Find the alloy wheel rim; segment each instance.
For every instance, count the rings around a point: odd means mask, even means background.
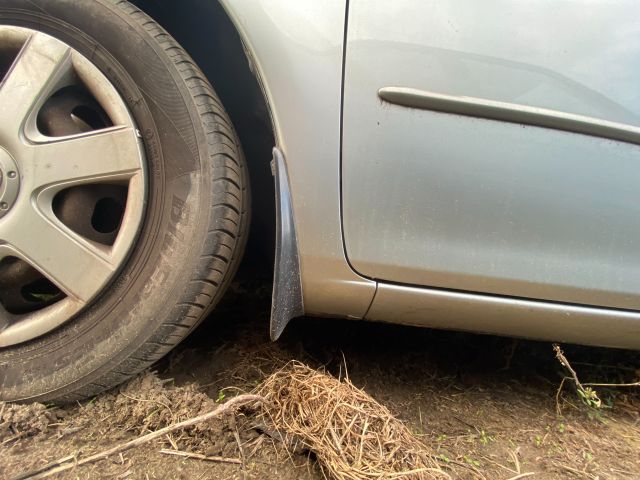
[[[0,240],[0,347],[6,347],[34,339],[62,325],[86,307],[103,291],[125,262],[142,224],[146,197],[146,178],[144,152],[140,135],[124,101],[109,80],[84,56],[65,43],[45,33],[20,27],[0,26],[0,57],[6,63],[0,74]]]

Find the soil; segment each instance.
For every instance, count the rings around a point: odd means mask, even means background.
[[[640,388],[596,388],[604,406],[595,408],[584,405],[570,380],[557,395],[564,373],[549,343],[333,319],[300,319],[291,324],[276,344],[268,339],[269,292],[267,285],[248,291],[237,288],[202,326],[149,372],[118,389],[84,403],[60,407],[40,405],[0,405],[0,478],[11,479],[73,454],[80,458],[201,413],[239,393],[252,391],[268,375],[293,358],[338,376],[348,374],[351,381],[387,407],[436,453],[438,461],[454,478],[485,479],[640,479]],[[285,445],[248,409],[234,418],[224,418],[175,433],[103,461],[75,468],[54,478],[171,479],[298,479],[319,480],[325,478],[312,453]],[[631,382],[640,380],[640,353],[566,345],[562,348],[583,382]],[[241,464],[215,462],[165,455],[160,449],[173,449],[241,460]]]

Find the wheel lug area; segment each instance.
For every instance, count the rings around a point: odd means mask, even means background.
[[[0,146],[0,219],[9,212],[16,202],[20,188],[20,177],[16,162],[7,150]]]

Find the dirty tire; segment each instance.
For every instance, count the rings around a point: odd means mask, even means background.
[[[91,60],[116,88],[128,107],[143,138],[148,176],[146,209],[142,228],[127,261],[113,282],[84,310],[55,331],[26,343],[0,349],[0,400],[69,402],[90,397],[121,383],[157,361],[183,339],[217,303],[237,268],[247,235],[249,197],[247,172],[239,144],[230,121],[217,96],[199,69],[172,37],[145,14],[128,2],[115,0],[3,0],[0,4],[0,24],[19,26],[41,31],[62,40]]]

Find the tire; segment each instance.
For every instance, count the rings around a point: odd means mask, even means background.
[[[87,58],[110,81],[126,104],[142,139],[147,176],[144,214],[134,243],[114,278],[87,306],[56,329],[28,341],[0,349],[0,401],[52,401],[63,403],[86,399],[121,383],[145,369],[162,357],[188,335],[217,303],[236,271],[248,233],[249,205],[248,175],[240,145],[231,123],[218,98],[200,70],[172,37],[145,14],[128,2],[115,0],[3,0],[0,4],[0,24],[22,27],[43,32],[63,42]]]

